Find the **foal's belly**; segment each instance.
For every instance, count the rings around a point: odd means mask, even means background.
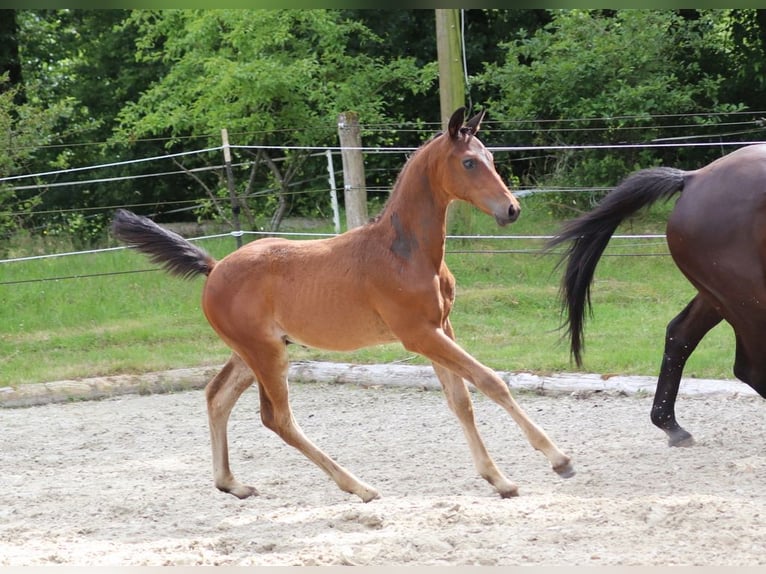
[[[251,243],[220,261],[208,278],[205,297],[217,315],[215,328],[231,339],[243,338],[255,341],[262,339],[274,341],[279,338],[306,346],[330,350],[346,351],[396,341],[396,337],[376,309],[387,300],[389,308],[396,308],[397,304],[390,304],[391,294],[384,289],[370,289],[370,283],[377,284],[380,275],[387,276],[384,263],[375,259],[370,249],[363,250],[366,255],[363,259],[353,250],[346,249],[338,238],[300,242],[272,239]]]
[[[344,309],[336,308],[312,309],[307,312],[293,312],[280,314],[276,322],[288,341],[310,347],[338,351],[348,351],[381,344],[395,342],[397,339],[385,323],[375,314],[365,310]]]

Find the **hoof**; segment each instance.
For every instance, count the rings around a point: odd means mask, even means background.
[[[673,447],[690,447],[695,445],[695,441],[692,435],[685,431],[683,431],[673,435],[669,435],[668,442],[668,446]]]
[[[576,473],[572,465],[568,460],[565,464],[557,466],[552,469],[561,477],[566,479],[573,477]]]
[[[363,491],[355,493],[360,497],[363,502],[367,503],[373,500],[380,498],[379,494],[374,488],[367,487]]]
[[[217,488],[223,492],[228,493],[240,499],[244,499],[260,495],[256,488],[242,484],[236,484],[238,485],[227,487],[219,487]]]
[[[502,499],[517,497],[519,496],[518,488],[514,485],[513,487],[506,489],[498,491]]]

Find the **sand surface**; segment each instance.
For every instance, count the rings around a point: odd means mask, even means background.
[[[520,486],[520,497],[502,500],[475,471],[463,436],[440,391],[317,383],[292,385],[293,409],[306,434],[340,463],[380,491],[382,498],[366,504],[343,492],[315,466],[260,424],[257,392],[249,390],[234,409],[230,426],[231,460],[236,476],[260,489],[260,496],[242,501],[213,488],[208,429],[202,390],[2,409],[0,463],[0,565],[68,564],[73,565],[748,565],[765,564],[766,516],[766,401],[750,396],[680,397],[678,405],[679,420],[697,439],[696,447],[669,449],[663,434],[649,423],[650,396],[600,392],[548,396],[514,393],[527,412],[573,458],[578,475],[566,481],[553,473],[542,455],[531,448],[508,415],[485,397],[474,394],[478,426],[498,466]]]

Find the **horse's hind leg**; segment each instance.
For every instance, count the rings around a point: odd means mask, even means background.
[[[341,490],[357,495],[366,503],[378,497],[377,491],[362,482],[326,454],[305,436],[298,424],[294,419],[289,403],[287,378],[288,368],[287,354],[282,341],[257,344],[254,354],[244,353],[258,380],[261,405],[261,417],[263,424],[283,439],[286,443],[300,451],[333,479]]]
[[[503,498],[511,497],[518,495],[518,487],[505,476],[496,466],[488,452],[479,434],[475,424],[472,401],[467,387],[463,379],[447,369],[433,362],[434,370],[442,385],[449,406],[461,424],[469,446],[476,468],[480,475],[496,488]]]
[[[243,392],[254,383],[254,374],[237,354],[233,354],[223,368],[207,386],[205,390],[212,449],[215,486],[220,490],[231,493],[241,499],[258,494],[255,488],[241,483],[234,478],[229,466],[227,427],[230,413],[234,405]]]
[[[678,424],[675,414],[675,404],[684,367],[689,357],[706,334],[722,320],[721,315],[698,294],[667,326],[664,352],[651,413],[651,421],[667,434],[669,446],[690,446],[694,444],[693,436]]]

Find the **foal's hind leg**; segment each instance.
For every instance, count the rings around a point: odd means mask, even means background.
[[[237,354],[232,354],[225,366],[205,388],[213,458],[214,478],[216,487],[223,492],[228,492],[242,499],[258,494],[255,488],[241,483],[234,478],[229,466],[227,427],[230,413],[234,405],[243,392],[254,383],[253,373]]]
[[[253,353],[243,352],[244,357],[255,373],[258,381],[261,404],[261,419],[265,426],[275,432],[288,444],[297,449],[318,466],[334,480],[341,490],[357,495],[366,503],[380,496],[376,490],[362,482],[326,454],[304,435],[298,424],[294,419],[289,403],[287,378],[288,362],[284,343],[280,341],[270,342],[258,342]]]
[[[675,413],[675,404],[684,367],[689,357],[706,334],[722,320],[721,315],[698,294],[680,314],[675,317],[667,326],[664,352],[651,413],[651,421],[667,434],[669,446],[690,446],[694,444],[693,436],[677,423]]]
[[[475,424],[472,401],[467,387],[462,378],[437,363],[433,363],[434,370],[442,385],[449,406],[460,422],[467,440],[476,468],[480,475],[496,488],[503,499],[518,495],[518,487],[507,478],[496,466],[488,452],[479,434]]]

